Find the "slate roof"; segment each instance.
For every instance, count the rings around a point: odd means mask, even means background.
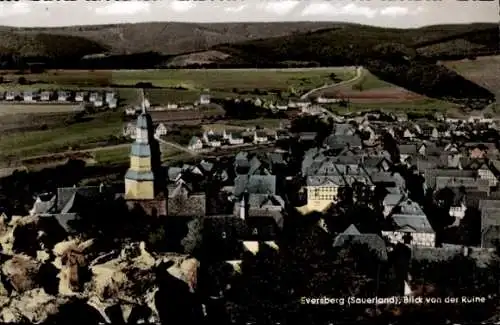
[[[56,195],[51,196],[53,197],[46,197],[38,196],[36,200],[30,213],[34,215],[45,214],[51,212],[54,207],[55,209],[56,201]]]
[[[206,216],[206,197],[204,193],[192,193],[190,189],[185,183],[181,182],[174,187],[170,187],[168,193],[168,202],[167,207],[169,216],[194,217],[202,216]]]
[[[351,124],[347,123],[341,123],[343,124],[338,123],[333,125],[335,126],[333,127],[334,131],[334,135],[350,135],[354,134],[355,130],[353,126]]]
[[[417,152],[417,145],[413,144],[402,144],[398,146],[400,155],[401,154],[408,155],[415,155]]]
[[[464,170],[446,169],[427,169],[424,173],[424,177],[426,185],[430,188],[436,188],[436,179],[439,175],[439,177],[477,177],[477,171]]]
[[[137,171],[130,169],[126,171],[125,178],[127,179],[139,181],[154,181],[154,176],[153,172],[149,171]]]
[[[168,180],[172,182],[176,180],[178,176],[179,177],[182,173],[182,170],[184,170],[180,167],[168,167],[168,171],[167,172],[168,176]]]
[[[383,200],[383,205],[386,206],[395,206],[401,202],[404,198],[405,197],[401,194],[394,194],[390,193],[386,195]]]
[[[250,193],[249,196],[248,200],[248,204],[250,208],[261,208],[265,205],[270,205],[278,207],[283,207],[284,209],[285,203],[281,196],[270,194],[260,194]]]
[[[413,215],[395,214],[391,216],[394,224],[395,231],[412,232],[425,233],[434,233],[434,231],[428,220],[425,216],[417,215]]]
[[[131,154],[132,156],[145,157],[150,157],[151,155],[151,149],[149,144],[144,143],[134,142],[131,146]]]
[[[496,243],[500,238],[500,225],[492,225],[494,226],[489,226],[483,229],[481,235],[481,247],[486,248],[496,248]]]
[[[65,187],[57,189],[57,202],[56,207],[57,211],[61,211],[67,204],[69,202],[74,199],[75,193],[82,197],[90,201],[94,199],[102,196],[99,186],[84,186],[82,187]]]
[[[459,255],[463,254],[463,250],[460,246],[456,247],[445,247],[447,248],[441,247],[437,248],[427,247],[422,247],[414,246],[411,248],[412,256],[412,260],[419,261],[444,262],[443,261],[450,260]]]
[[[242,195],[246,189],[249,193],[260,194],[276,194],[276,176],[272,175],[249,175],[251,176],[243,175],[237,175],[234,181],[235,182],[234,191],[234,195],[238,197]]]
[[[345,146],[356,147],[360,147],[362,146],[362,142],[361,138],[357,135],[330,135],[324,140],[323,145],[329,148],[341,148]]]
[[[437,176],[436,179],[436,189],[441,189],[447,187],[451,188],[454,187],[459,187],[472,188],[482,190],[484,189],[487,190],[489,189],[489,181],[485,179],[482,179],[470,177],[445,177]]]
[[[490,226],[500,226],[500,208],[492,208],[494,207],[484,208],[484,206],[481,210],[481,227],[483,230]]]
[[[339,176],[333,175],[331,176],[311,176],[307,177],[306,184],[307,182],[307,186],[346,186],[346,182],[344,180],[343,176]]]

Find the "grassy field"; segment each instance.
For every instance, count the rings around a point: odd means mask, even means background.
[[[252,90],[256,88],[265,89],[280,89],[299,88],[311,89],[332,81],[330,76],[333,72],[340,80],[346,80],[352,78],[356,72],[351,68],[337,67],[339,68],[332,68],[305,70],[269,69],[243,70],[194,70],[182,69],[137,71],[125,70],[117,70],[112,72],[112,83],[119,85],[134,85],[138,82],[151,82],[154,86],[163,87],[174,87],[178,86],[183,88],[200,90],[207,89],[212,89],[231,92],[233,88],[244,90]]]
[[[367,90],[384,88],[395,87],[393,84],[384,81],[372,74],[368,71],[364,71],[363,75],[359,81],[354,84],[356,85],[351,86],[352,89],[356,89]]]
[[[89,145],[100,142],[113,135],[120,136],[123,124],[119,113],[111,112],[106,113],[97,114],[89,121],[45,130],[22,132],[6,135],[0,133],[0,154],[3,156],[11,156],[17,158],[60,152],[73,147]]]
[[[348,108],[343,107],[334,104],[329,106],[330,110],[337,113],[345,113],[359,111],[378,110],[398,112],[419,112],[423,113],[430,112],[447,112],[453,110],[457,110],[458,106],[452,103],[429,98],[418,100],[401,103],[350,103]]]
[[[77,112],[83,109],[80,105],[76,104],[14,104],[2,103],[0,106],[0,115],[11,114],[31,114],[54,113],[64,113]]]
[[[125,163],[129,162],[130,146],[114,148],[105,149],[101,149],[94,152],[94,156],[97,164],[102,164],[104,165],[108,164]],[[169,159],[174,157],[185,152],[183,152],[171,146],[161,145],[162,160]]]

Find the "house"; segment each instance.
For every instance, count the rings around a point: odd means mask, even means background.
[[[99,96],[100,98],[100,94],[97,92],[91,92],[89,96],[89,102],[93,103]]]
[[[52,93],[49,91],[42,91],[40,95],[40,100],[43,101],[50,101],[52,97]]]
[[[479,168],[477,168],[478,175],[480,179],[483,179],[488,180],[490,188],[491,187],[493,187],[497,185],[498,181],[496,176],[486,162],[481,162]]]
[[[61,102],[61,101],[64,102],[69,101],[70,94],[68,92],[64,91],[58,91],[57,96],[58,94],[57,100]]]
[[[206,144],[211,147],[221,147],[222,145],[223,138],[222,135],[216,134],[211,130],[210,130],[203,132],[203,140],[205,143]]]
[[[290,135],[288,131],[283,129],[279,129],[277,130],[276,131],[276,135],[275,139],[278,141],[280,140],[284,140],[289,139]]]
[[[258,130],[254,131],[253,140],[254,143],[257,144],[267,143],[269,140],[268,135],[263,131],[256,131]]]
[[[337,175],[333,175],[331,176],[311,176],[307,177],[306,182],[307,200],[307,204],[312,210],[316,210],[316,208],[325,206],[335,202],[337,199],[339,193],[339,189],[347,186],[343,176]]]
[[[117,99],[115,98],[111,99],[106,103],[108,103],[108,107],[111,109],[113,109],[117,108]]]
[[[203,95],[200,95],[199,101],[200,105],[205,105],[210,104],[210,95],[206,94],[201,94]]]
[[[335,237],[333,245],[335,247],[344,247],[351,244],[358,244],[365,245],[378,256],[381,261],[388,261],[387,247],[383,239],[377,234],[361,233],[359,231],[355,226],[351,224],[346,230]]]
[[[103,98],[100,96],[98,96],[94,98],[93,102],[93,106],[96,108],[104,107],[102,106],[104,105]]]
[[[244,143],[244,138],[242,133],[234,131],[230,133],[229,132],[227,140],[230,145],[240,145]]]
[[[85,92],[77,92],[75,95],[75,101],[78,102],[84,102],[85,98]]]
[[[388,230],[382,231],[383,236],[387,237],[392,244],[400,243],[415,246],[435,247],[435,233],[428,220],[425,216],[419,215],[393,214],[391,218],[392,223]]]
[[[357,135],[339,134],[332,134],[325,139],[323,143],[324,146],[329,149],[334,149],[351,148],[355,148],[362,149],[362,142],[361,138]]]
[[[136,124],[131,122],[130,121],[123,129],[123,133],[122,133],[124,137],[129,137],[133,139],[135,139],[136,133]]]
[[[243,219],[254,217],[265,218],[263,217],[273,218],[276,224],[279,228],[283,228],[283,212],[285,207],[285,203],[281,196],[273,194],[263,194],[247,193],[240,198],[242,199],[235,202],[234,206],[233,213]]]
[[[307,105],[309,106],[304,106],[300,107],[300,110],[302,114],[313,115],[322,115],[325,109],[322,107],[318,105]]]
[[[284,111],[288,110],[288,104],[284,102],[277,102],[275,106],[275,108],[279,111]]]
[[[9,101],[13,101],[17,99],[16,98],[17,94],[15,92],[11,91],[7,91],[5,95],[5,100]]]
[[[32,102],[36,100],[35,97],[35,93],[32,91],[25,91],[23,94],[23,100],[26,102]]]
[[[234,180],[233,196],[239,198],[246,192],[250,194],[276,194],[276,176],[272,175],[261,175],[251,174],[249,175],[237,175]]]
[[[404,197],[402,194],[398,193],[392,194],[394,193],[389,193],[384,197],[383,202],[383,213],[384,217],[388,217],[392,212],[394,208],[400,204],[404,199]]]
[[[204,217],[206,214],[206,198],[204,193],[197,193],[193,192],[191,186],[189,185],[181,179],[179,179],[174,186],[169,186],[168,191],[168,216],[189,217]]]
[[[263,105],[263,101],[259,98],[256,98],[254,101],[254,105],[258,107],[261,107]]]
[[[155,136],[163,136],[167,135],[167,130],[166,126],[162,123],[161,123],[156,127],[155,132]]]
[[[135,116],[137,113],[137,111],[135,107],[127,107],[125,110],[125,115],[130,116]]]
[[[188,149],[193,150],[199,150],[203,148],[203,143],[201,139],[199,137],[193,136],[189,142],[188,145]]]
[[[167,110],[177,110],[179,107],[179,105],[175,103],[168,103],[166,107]]]
[[[105,95],[105,101],[108,105],[112,102],[115,102],[116,104],[116,94],[113,92],[106,92]]]
[[[319,103],[323,104],[330,103],[335,103],[339,101],[337,98],[324,95],[321,95],[316,98],[316,102]]]

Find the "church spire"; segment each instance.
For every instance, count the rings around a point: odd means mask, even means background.
[[[144,90],[145,89],[141,88],[141,104],[142,114],[146,114],[146,106],[145,99]]]

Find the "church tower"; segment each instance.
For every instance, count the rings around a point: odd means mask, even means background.
[[[151,116],[147,113],[144,95],[144,91],[141,89],[142,111],[137,120],[135,141],[132,143],[130,157],[130,166],[125,176],[125,199],[130,200],[154,200],[158,192],[158,177],[157,172],[161,163],[160,159],[159,146],[153,135],[154,131]]]

